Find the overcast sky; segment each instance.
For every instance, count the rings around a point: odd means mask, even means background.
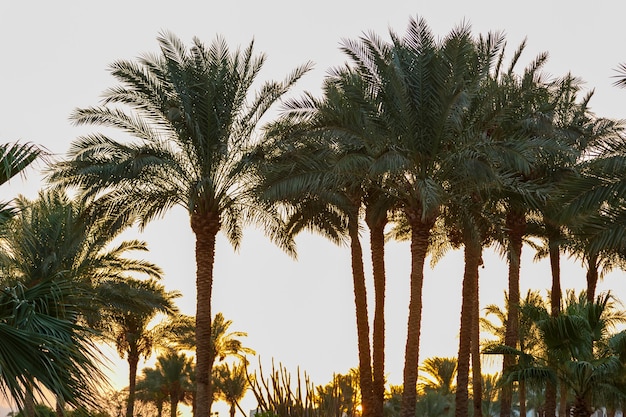
[[[188,44],[194,35],[208,44],[219,34],[234,48],[255,40],[256,51],[268,54],[261,79],[281,79],[298,65],[310,60],[316,67],[293,89],[292,96],[306,90],[317,93],[327,70],[346,61],[338,47],[343,38],[354,39],[369,31],[388,39],[389,28],[402,35],[411,16],[424,17],[439,38],[464,21],[470,23],[475,34],[499,31],[506,33],[510,54],[525,37],[529,45],[520,62],[524,67],[540,52],[547,51],[550,57],[545,71],[556,78],[570,72],[584,80],[588,89],[596,89],[590,106],[600,117],[625,118],[626,91],[612,86],[616,66],[626,61],[624,18],[626,3],[603,1],[540,1],[318,1],[119,1],[95,2],[73,1],[20,1],[0,3],[0,32],[2,59],[0,69],[0,137],[2,141],[31,141],[62,157],[75,137],[86,131],[71,126],[67,118],[74,108],[96,105],[103,90],[115,84],[107,69],[111,62],[158,50],[156,38],[161,30],[172,31]],[[329,382],[333,373],[344,373],[357,365],[356,333],[348,251],[313,235],[299,238],[299,261],[294,261],[273,246],[257,230],[249,229],[237,254],[221,236],[216,251],[213,311],[233,320],[232,330],[247,331],[246,345],[256,350],[267,368],[272,358],[294,372],[299,365],[317,385]],[[462,269],[462,254],[452,253],[426,274],[421,357],[457,355]],[[194,314],[195,302],[194,240],[186,213],[178,208],[148,227],[142,237],[152,250],[148,257],[165,269],[165,286],[185,293],[178,303],[185,314]],[[407,243],[388,244],[387,374],[390,383],[401,384],[408,298],[409,254]],[[481,274],[481,304],[501,303],[506,282],[506,265],[494,255],[487,255]],[[549,271],[546,264],[531,264],[533,254],[526,248],[522,270],[522,290],[533,288],[544,291],[549,287]],[[26,181],[17,180],[3,190],[3,200],[22,192],[32,197],[41,186],[37,172],[32,169]],[[564,269],[563,283],[566,288],[583,288],[584,272],[572,264]],[[599,288],[624,292],[623,272],[608,276]],[[125,384],[127,371],[122,362],[120,384]],[[255,406],[250,399],[243,408]]]

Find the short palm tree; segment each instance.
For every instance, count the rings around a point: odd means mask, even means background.
[[[101,300],[100,320],[95,325],[102,333],[106,340],[114,344],[121,358],[125,358],[129,365],[129,383],[126,416],[130,417],[134,416],[134,409],[137,371],[140,359],[150,357],[154,349],[159,346],[162,333],[160,326],[148,327],[159,312],[172,315],[179,311],[172,300],[180,296],[179,292],[173,291],[167,292],[163,286],[154,280],[142,280],[127,278],[123,280],[105,282],[99,286],[98,295]]]
[[[196,38],[188,49],[175,35],[165,34],[159,37],[160,55],[146,55],[137,61],[118,61],[112,65],[112,74],[121,84],[106,91],[102,106],[77,110],[73,115],[74,123],[113,127],[130,135],[135,140],[124,144],[103,134],[83,136],[74,142],[69,153],[69,160],[56,165],[50,177],[51,182],[80,187],[88,195],[101,195],[100,201],[109,207],[109,213],[116,213],[122,218],[137,219],[142,226],[175,206],[181,206],[189,213],[192,229],[196,237],[197,289],[196,331],[197,415],[208,416],[210,400],[211,302],[216,235],[220,230],[224,232],[233,245],[237,246],[240,240],[243,220],[252,220],[261,224],[274,240],[289,251],[294,248],[276,232],[277,217],[259,209],[248,192],[251,180],[247,152],[261,119],[267,111],[308,69],[309,65],[299,67],[283,82],[266,82],[252,98],[252,86],[265,60],[265,56],[254,56],[252,43],[243,50],[231,51],[223,39],[218,38],[208,47]]]
[[[565,307],[557,317],[553,317],[543,306],[524,306],[521,313],[531,318],[538,329],[542,348],[533,353],[527,353],[505,346],[492,347],[488,350],[492,353],[519,355],[522,359],[516,368],[507,370],[507,381],[524,380],[528,382],[547,384],[560,384],[561,400],[559,415],[566,415],[567,397],[571,393],[574,399],[572,414],[578,417],[591,415],[591,407],[597,404],[596,400],[607,392],[617,392],[623,370],[618,351],[611,348],[612,330],[616,324],[623,323],[626,317],[616,306],[615,301],[610,294],[601,294],[591,303],[584,292],[577,296],[570,292],[565,301]],[[623,337],[622,331],[618,336]]]
[[[245,395],[248,389],[249,383],[247,371],[247,366],[245,361],[231,366],[227,363],[220,364],[214,369],[213,376],[217,397],[225,401],[229,404],[229,413],[230,417],[234,417],[237,406],[243,414],[247,414],[241,408],[239,403]]]
[[[444,396],[451,396],[454,392],[454,388],[456,376],[457,362],[456,358],[432,357],[426,359],[420,368],[423,373],[420,376],[420,388],[425,391],[431,391],[436,392]]]
[[[193,387],[191,377],[193,371],[192,360],[186,357],[185,353],[180,353],[173,351],[169,351],[157,358],[156,370],[159,372],[162,379],[162,385],[161,389],[168,395],[170,403],[170,417],[177,417],[178,406],[180,402],[189,403],[192,397]]]
[[[168,398],[168,394],[165,390],[162,376],[158,369],[152,368],[144,368],[142,371],[142,376],[137,379],[136,390],[136,400],[145,403],[152,403],[155,407],[157,411],[157,417],[162,417],[163,407]]]

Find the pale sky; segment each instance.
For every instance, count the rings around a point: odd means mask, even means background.
[[[219,2],[201,1],[30,1],[0,2],[0,36],[3,56],[0,71],[0,140],[38,143],[57,155],[64,155],[74,137],[95,129],[72,127],[67,118],[74,108],[96,105],[103,90],[116,84],[106,69],[116,59],[131,59],[145,52],[158,52],[156,38],[161,29],[173,32],[188,44],[195,35],[209,45],[216,35],[222,35],[233,48],[255,39],[256,51],[268,54],[260,79],[281,79],[297,66],[311,59],[316,68],[305,76],[290,95],[296,96],[305,89],[318,94],[325,71],[346,61],[338,47],[343,38],[353,39],[370,30],[387,40],[389,28],[402,35],[411,16],[424,17],[436,35],[442,37],[463,21],[470,23],[476,35],[490,31],[505,31],[510,55],[525,37],[528,44],[519,66],[523,69],[539,52],[548,51],[550,56],[545,69],[551,76],[562,76],[571,71],[596,92],[590,106],[601,117],[626,118],[626,91],[612,86],[616,66],[626,61],[624,19],[626,2],[597,1],[592,7],[588,1],[398,1],[242,1]],[[316,236],[304,235],[299,239],[299,261],[294,261],[275,247],[257,230],[248,229],[237,254],[220,235],[216,252],[213,310],[234,321],[232,329],[249,333],[244,344],[256,350],[268,370],[272,358],[294,372],[298,366],[317,384],[327,384],[335,373],[345,373],[357,364],[356,335],[349,252]],[[453,252],[425,276],[421,358],[457,355],[463,254]],[[140,237],[148,242],[151,251],[148,257],[164,268],[166,288],[184,292],[178,304],[184,313],[194,314],[195,304],[194,240],[185,211],[177,209],[150,225]],[[409,251],[407,243],[390,243],[387,248],[387,372],[390,383],[401,384],[408,301]],[[506,264],[494,255],[487,255],[481,274],[481,304],[501,303],[506,282]],[[532,264],[531,249],[526,249],[522,269],[522,292],[531,287],[545,292],[550,284],[547,264]],[[26,181],[17,180],[2,190],[3,201],[21,192],[32,197],[41,186],[36,170],[31,170]],[[584,271],[571,264],[563,270],[563,288],[583,288]],[[623,272],[610,274],[598,288],[626,294]],[[120,386],[126,382],[127,369],[120,363]],[[244,404],[244,410],[255,407],[250,397]],[[222,403],[214,408],[227,415]]]

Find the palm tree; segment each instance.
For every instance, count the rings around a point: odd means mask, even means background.
[[[420,389],[427,392],[435,392],[451,400],[454,393],[457,365],[457,358],[432,357],[426,359],[420,369],[423,373],[420,376]]]
[[[245,395],[249,385],[247,370],[247,366],[245,362],[238,363],[231,366],[227,363],[221,364],[214,369],[213,376],[217,397],[227,402],[230,405],[229,412],[230,417],[234,417],[237,406],[244,415],[246,414],[241,408],[239,403]]]
[[[130,417],[134,416],[134,409],[138,363],[141,358],[148,358],[159,344],[163,332],[160,326],[149,328],[151,322],[159,312],[172,315],[179,311],[172,301],[181,295],[176,291],[167,292],[162,285],[153,280],[141,280],[129,278],[118,281],[107,281],[99,286],[99,296],[104,302],[101,312],[101,319],[95,326],[103,332],[105,340],[114,343],[121,358],[125,358],[129,365],[129,383],[126,416]]]
[[[88,405],[96,405],[92,397],[99,383],[103,383],[104,377],[99,367],[101,362],[97,348],[93,341],[94,332],[78,323],[80,310],[74,301],[76,294],[75,287],[68,281],[48,278],[27,286],[19,282],[10,285],[3,275],[2,280],[3,287],[0,293],[0,336],[2,340],[0,347],[0,389],[6,398],[11,398],[21,410],[33,398],[33,392],[44,395],[44,388],[55,394],[66,402],[75,406]]]
[[[160,374],[162,379],[162,390],[169,396],[170,402],[170,417],[177,417],[178,403],[183,401],[190,402],[191,396],[193,389],[191,378],[192,370],[192,360],[186,357],[185,353],[178,353],[174,351],[170,351],[165,354],[158,357],[156,368]]]
[[[103,280],[120,279],[130,273],[141,273],[154,276],[160,273],[157,267],[147,262],[125,258],[126,252],[133,250],[146,250],[145,244],[137,241],[122,242],[116,247],[110,248],[109,243],[118,236],[120,229],[109,219],[92,216],[92,210],[87,201],[71,200],[62,190],[40,192],[38,199],[31,200],[21,197],[16,200],[15,206],[19,214],[9,221],[5,226],[7,232],[0,241],[0,268],[2,272],[2,284],[9,289],[24,288],[18,292],[47,288],[50,292],[47,303],[54,303],[55,287],[64,288],[59,299],[59,306],[50,305],[45,308],[60,315],[54,319],[69,321],[65,325],[68,339],[75,332],[85,332],[80,338],[67,340],[74,344],[80,341],[86,344],[87,336],[92,337],[96,334],[84,325],[98,310],[95,288]],[[87,400],[84,391],[89,385],[89,374],[97,378],[101,375],[97,372],[81,372],[82,363],[77,363],[76,368],[80,378],[85,378],[82,394]],[[84,355],[86,370],[94,366],[94,360],[87,354],[92,349],[88,342],[84,348],[78,348],[76,354]],[[60,402],[76,401],[75,394],[62,387],[56,394]],[[71,373],[72,367],[59,371],[50,370],[64,374]],[[40,355],[33,351],[32,360],[40,360]],[[28,353],[28,346],[21,350],[14,346],[17,351]],[[68,366],[67,361],[59,361],[59,365]],[[62,305],[67,305],[66,313]],[[32,365],[34,370],[40,365]]]
[[[354,43],[347,48],[360,74],[371,83],[376,93],[376,111],[369,114],[378,130],[377,136],[384,138],[385,144],[371,171],[385,176],[384,189],[388,191],[409,225],[411,240],[411,288],[404,372],[402,416],[413,416],[415,412],[417,376],[419,359],[419,340],[421,321],[421,299],[424,261],[428,250],[432,229],[439,214],[445,193],[438,178],[442,153],[446,151],[456,129],[457,116],[465,104],[463,90],[470,75],[467,71],[469,61],[464,61],[469,32],[467,27],[456,29],[438,45],[424,20],[411,19],[405,37],[391,33],[392,42],[389,47],[382,47],[374,35],[362,39],[361,43]]]
[[[557,384],[561,387],[561,401],[559,414],[566,413],[568,392],[574,396],[572,415],[577,416],[589,416],[596,397],[604,392],[614,392],[619,382],[619,376],[623,371],[617,351],[610,348],[610,332],[616,324],[623,323],[626,318],[617,308],[611,294],[600,294],[593,302],[589,302],[584,291],[577,296],[570,292],[565,302],[565,308],[557,317],[553,317],[543,306],[525,306],[521,313],[529,316],[537,327],[541,337],[542,349],[534,353],[525,353],[507,346],[499,346],[490,349],[490,353],[515,354],[524,359],[517,368],[508,370],[507,381],[520,380]]]
[[[289,233],[293,235],[303,230],[313,230],[342,245],[347,237],[350,245],[356,316],[360,383],[363,394],[363,414],[382,414],[384,395],[384,300],[385,294],[384,229],[387,222],[388,201],[381,189],[371,165],[384,144],[372,131],[373,127],[366,116],[375,107],[375,98],[368,92],[369,82],[353,68],[340,68],[324,81],[324,99],[316,99],[309,95],[288,103],[287,110],[268,135],[274,140],[264,148],[264,166],[261,171],[264,178],[259,191],[263,198],[285,209],[288,214],[287,224]],[[365,222],[369,228],[375,291],[374,327],[371,340],[369,324],[363,255],[360,239],[362,206],[365,212]]]
[[[492,322],[485,317],[480,319],[481,328],[496,337],[496,339],[483,343],[483,350],[488,350],[496,346],[503,345],[511,346],[506,341],[507,325],[510,315],[508,311],[511,305],[511,301],[507,294],[505,294],[505,308],[503,309],[496,305],[491,304],[485,307],[485,311],[487,315],[495,316],[499,323]],[[530,353],[535,352],[539,344],[539,337],[536,327],[530,318],[526,316],[520,316],[518,326],[518,340],[515,344],[521,352]],[[544,301],[537,292],[529,290],[516,308],[527,309],[529,305],[537,308],[543,305]],[[526,385],[524,380],[520,380],[518,388],[519,408],[520,415],[525,415],[527,409],[526,402]],[[511,362],[505,369],[513,368],[515,362]],[[511,410],[513,406],[512,402],[506,405]],[[499,400],[502,401],[502,395]]]
[[[136,400],[145,403],[153,403],[157,411],[157,417],[162,417],[163,405],[168,398],[168,394],[165,390],[162,373],[158,369],[152,368],[144,368],[142,371],[142,376],[137,380],[136,387]]]
[[[112,74],[122,84],[107,91],[102,106],[77,110],[72,117],[76,124],[89,124],[117,128],[131,135],[137,141],[130,143],[121,143],[102,134],[79,137],[70,148],[69,160],[56,165],[49,179],[54,183],[78,186],[88,195],[101,195],[100,201],[121,218],[137,219],[141,227],[178,204],[188,211],[196,239],[197,287],[196,331],[197,415],[208,416],[210,400],[211,302],[216,235],[221,229],[235,247],[239,244],[243,220],[253,220],[261,224],[273,240],[289,251],[293,250],[292,244],[276,233],[277,217],[260,210],[260,205],[252,202],[249,191],[250,175],[247,151],[262,116],[308,69],[309,65],[299,67],[283,82],[266,82],[250,100],[251,88],[265,60],[264,56],[253,56],[253,43],[244,49],[231,52],[224,40],[218,37],[208,48],[196,38],[189,49],[173,34],[164,34],[158,38],[160,55],[147,55],[137,61],[118,61],[111,66]],[[128,108],[129,112],[119,109],[118,105]]]

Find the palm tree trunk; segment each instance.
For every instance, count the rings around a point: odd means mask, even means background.
[[[583,397],[576,396],[573,409],[572,416],[575,417],[587,417],[591,416],[592,412],[591,408]]]
[[[562,294],[560,278],[560,246],[551,238],[549,242],[549,254],[552,279],[552,285],[550,297],[551,307],[551,316],[556,317],[560,314],[561,308],[561,302]]]
[[[137,371],[139,359],[139,355],[136,344],[132,343],[130,345],[130,350],[128,353],[129,375],[129,381],[128,396],[126,412],[126,417],[134,417],[134,409]]]
[[[351,257],[356,313],[357,335],[359,362],[359,379],[362,397],[362,408],[364,417],[368,417],[372,415],[373,410],[372,406],[373,402],[372,377],[371,356],[369,330],[369,323],[367,307],[367,295],[363,262],[363,255],[359,237],[358,213],[354,213],[350,216],[349,231],[351,242]]]
[[[33,384],[28,382],[25,388],[24,403],[24,415],[27,417],[35,417],[35,402],[33,392]]]
[[[554,236],[549,238],[549,253],[552,277],[552,287],[550,296],[551,310],[551,316],[556,317],[560,314],[561,308],[561,293],[562,295],[560,279],[560,246],[555,242],[558,232],[552,235]],[[545,416],[556,416],[557,403],[556,405],[557,392],[556,385],[549,381],[546,383],[545,408]],[[553,367],[555,363],[550,363],[547,365]]]
[[[481,248],[480,244],[469,239],[465,239],[464,259],[465,265],[462,293],[461,319],[459,335],[459,344],[457,374],[457,385],[455,397],[455,417],[466,417],[469,411],[468,406],[469,395],[468,391],[470,362],[472,338],[472,326],[475,306],[478,302],[477,286],[477,273],[481,260]]]
[[[177,393],[171,393],[170,396],[170,417],[177,417],[177,411],[179,394]]]
[[[591,303],[593,303],[595,298],[595,294],[599,276],[598,269],[598,253],[594,253],[589,256],[588,265],[588,269],[586,274],[587,288],[587,300]]]
[[[559,404],[558,413],[559,417],[566,417],[570,414],[568,409],[567,408],[568,392],[568,388],[566,384],[562,383],[559,385],[560,391]]]
[[[420,221],[421,213],[407,212],[407,216],[411,227],[411,266],[409,314],[407,328],[407,337],[405,353],[405,361],[403,375],[403,393],[400,413],[400,417],[414,417],[416,408],[416,395],[419,360],[419,348],[421,329],[422,305],[422,296],[425,260],[428,248],[430,232],[432,225]]]
[[[482,417],[482,403],[483,397],[482,376],[482,372],[480,352],[480,335],[479,316],[480,312],[479,299],[479,281],[478,264],[475,272],[474,283],[476,294],[476,302],[473,307],[472,322],[471,358],[472,380],[473,416],[474,417]]]
[[[196,258],[196,286],[197,294],[196,317],[196,398],[194,416],[199,417],[206,417],[210,416],[211,390],[211,368],[210,360],[212,349],[211,326],[211,307],[213,272],[215,253],[215,244],[216,236],[220,228],[220,222],[219,215],[215,213],[209,213],[203,216],[194,212],[191,216],[191,226],[196,238],[195,254]]]
[[[526,226],[525,217],[524,213],[520,213],[510,209],[507,214],[506,223],[508,231],[509,242],[508,257],[508,311],[504,344],[517,349],[519,338],[519,313],[520,291],[520,273],[523,238]],[[502,387],[501,394],[501,406],[500,417],[511,417],[513,388],[511,384],[507,384]],[[504,355],[502,371],[503,375],[513,366],[515,365],[516,359],[514,355]]]
[[[385,386],[384,373],[385,351],[385,291],[386,281],[384,255],[384,229],[387,222],[386,218],[372,224],[368,222],[370,230],[370,238],[371,258],[373,273],[375,301],[372,343],[373,345],[373,394],[372,415],[378,417],[383,415],[384,396]]]

